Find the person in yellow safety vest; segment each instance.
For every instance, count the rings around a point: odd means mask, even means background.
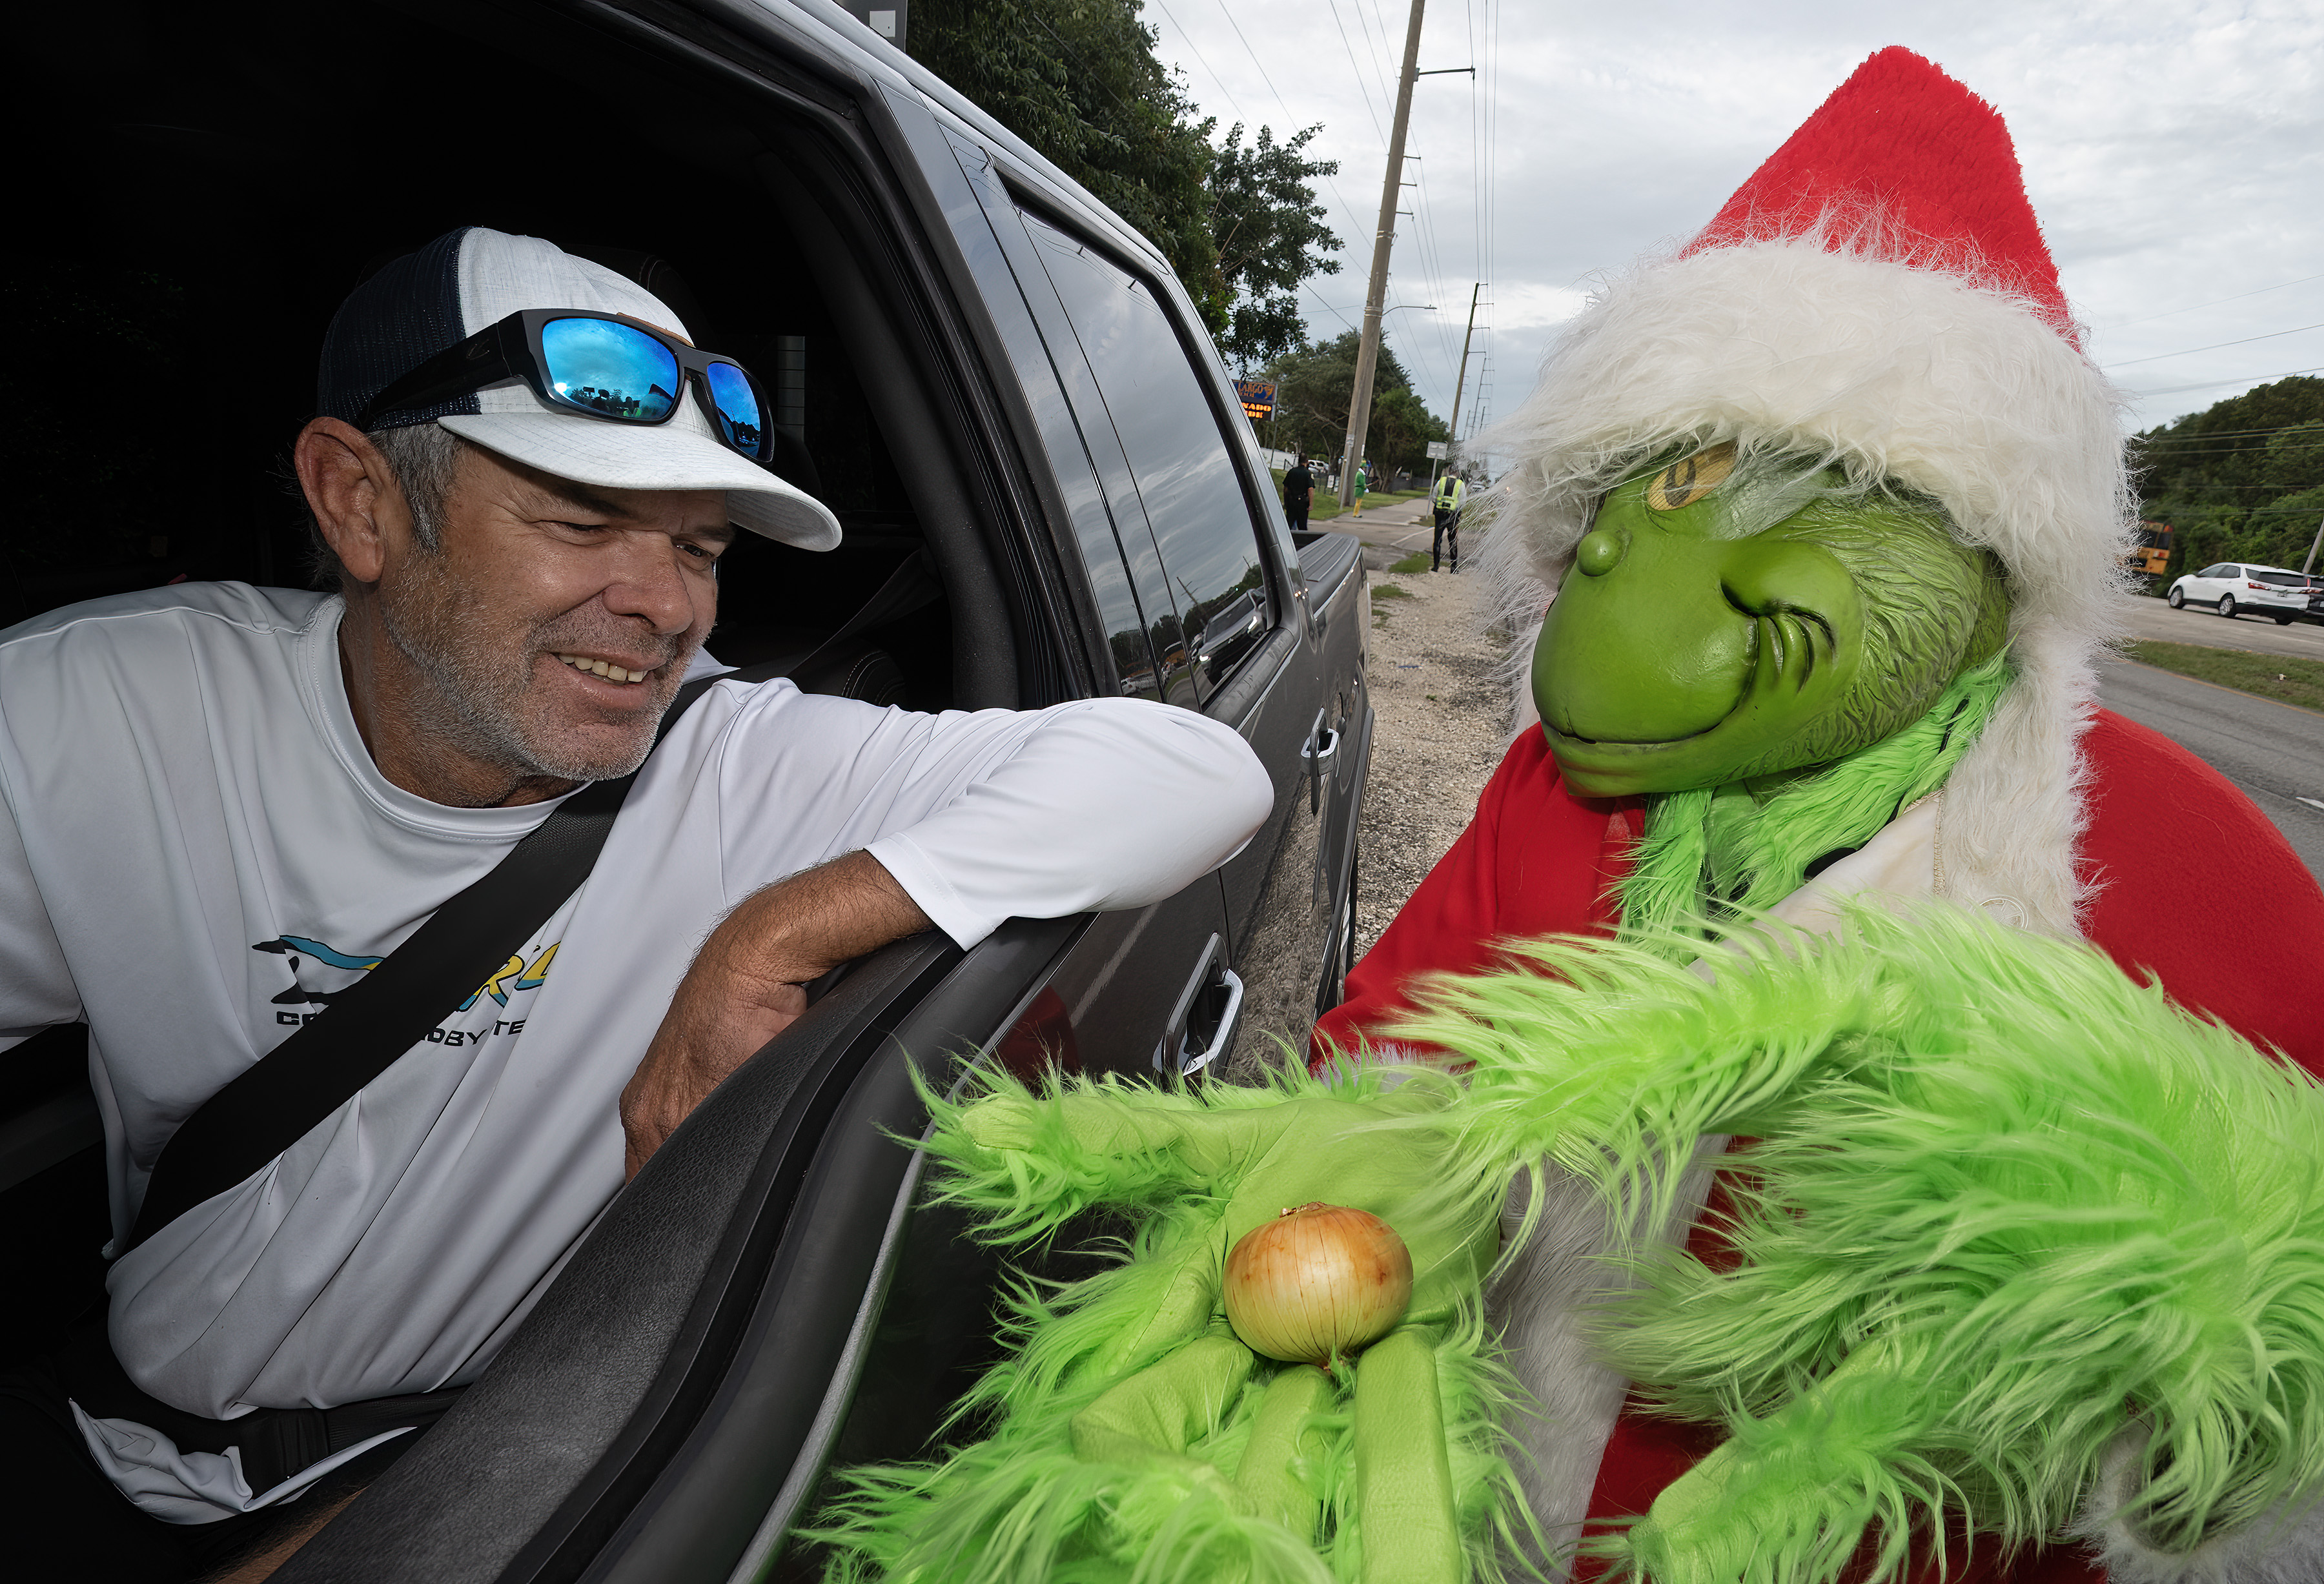
[[[1352,512],[1355,517],[1360,518],[1363,501],[1369,487],[1368,469],[1364,465],[1359,464],[1356,468],[1351,485]]]
[[[1459,563],[1458,530],[1466,493],[1465,483],[1456,471],[1448,469],[1441,480],[1433,499],[1434,520],[1435,527],[1432,546],[1431,572],[1438,570],[1441,561],[1449,550],[1451,571],[1457,574]]]

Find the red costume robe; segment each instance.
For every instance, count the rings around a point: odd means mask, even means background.
[[[2324,890],[2263,813],[2215,770],[2169,740],[2110,712],[2099,711],[2083,741],[2090,817],[2078,853],[2080,871],[2098,888],[2084,918],[2086,935],[2130,973],[2162,983],[2172,998],[2324,1077]],[[1379,1035],[1407,1009],[1415,976],[1494,967],[1499,941],[1554,934],[1610,936],[1618,914],[1613,887],[1629,872],[1628,852],[1643,828],[1643,800],[1579,797],[1564,786],[1540,732],[1528,730],[1509,751],[1483,793],[1474,819],[1349,977],[1347,1001],[1318,1022],[1311,1048],[1317,1060]],[[1625,1406],[1607,1443],[1588,1510],[1592,1524],[1645,1513],[1659,1491],[1717,1443],[1718,1432],[1655,1419]],[[2009,1568],[1985,1545],[1950,1576],[1960,1583],[2006,1577],[2018,1584],[2099,1577],[2077,1552],[2061,1548],[2020,1558]]]

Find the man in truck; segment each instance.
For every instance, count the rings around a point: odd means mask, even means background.
[[[0,633],[0,1047],[60,1023],[85,1022],[106,1141],[114,1229],[107,1313],[59,1354],[0,1368],[0,1440],[16,1562],[30,1577],[186,1578],[259,1541],[273,1509],[332,1478],[369,1477],[489,1363],[611,1198],[713,1088],[805,1009],[804,986],[843,962],[929,927],[971,947],[1004,919],[1141,907],[1169,895],[1238,851],[1272,804],[1269,778],[1235,732],[1190,712],[1116,698],[1020,712],[916,715],[771,683],[715,682],[655,741],[681,684],[720,670],[701,647],[717,612],[717,560],[740,530],[816,550],[839,542],[837,519],[764,465],[761,397],[741,364],[694,348],[676,314],[635,283],[539,240],[471,226],[384,266],[346,299],[325,340],[317,408],[293,450],[327,585],[317,592],[191,583],[64,608]],[[639,773],[585,882],[411,1049],[253,1172],[151,1226],[139,1213],[165,1147],[211,1098],[369,975],[582,787]]]

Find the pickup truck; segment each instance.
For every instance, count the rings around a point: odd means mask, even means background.
[[[0,621],[178,576],[299,582],[303,532],[272,470],[310,405],[315,354],[333,306],[372,266],[464,222],[540,235],[635,276],[774,391],[780,469],[834,505],[845,543],[824,556],[754,541],[730,553],[711,650],[730,664],[817,652],[809,686],[915,708],[1017,708],[1124,693],[1204,712],[1243,733],[1274,775],[1276,806],[1254,841],[1219,871],[1144,911],[1010,924],[965,955],[936,935],[901,942],[845,970],[801,1018],[705,1103],[598,1222],[462,1401],[275,1577],[291,1580],[749,1580],[812,1565],[784,1547],[835,1463],[917,1453],[991,1350],[997,1268],[954,1218],[923,1204],[916,1073],[942,1086],[967,1059],[1176,1082],[1284,1059],[1340,993],[1352,945],[1356,824],[1370,745],[1365,575],[1352,538],[1289,531],[1227,372],[1162,254],[1137,231],[933,76],[824,0],[357,0],[192,6],[127,0],[27,18],[17,199],[41,244],[15,252],[44,356],[42,483],[19,506]],[[17,1331],[88,1307],[104,1220],[101,1151],[74,1027],[11,1052],[0,1151]],[[71,554],[44,557],[50,533],[78,535]]]

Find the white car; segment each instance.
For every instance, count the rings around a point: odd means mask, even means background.
[[[2166,598],[2174,610],[2191,603],[2214,604],[2221,615],[2231,618],[2245,611],[2270,616],[2278,625],[2287,625],[2310,609],[2311,581],[2306,575],[2287,569],[2238,563],[2218,563],[2183,576],[2172,585]]]

